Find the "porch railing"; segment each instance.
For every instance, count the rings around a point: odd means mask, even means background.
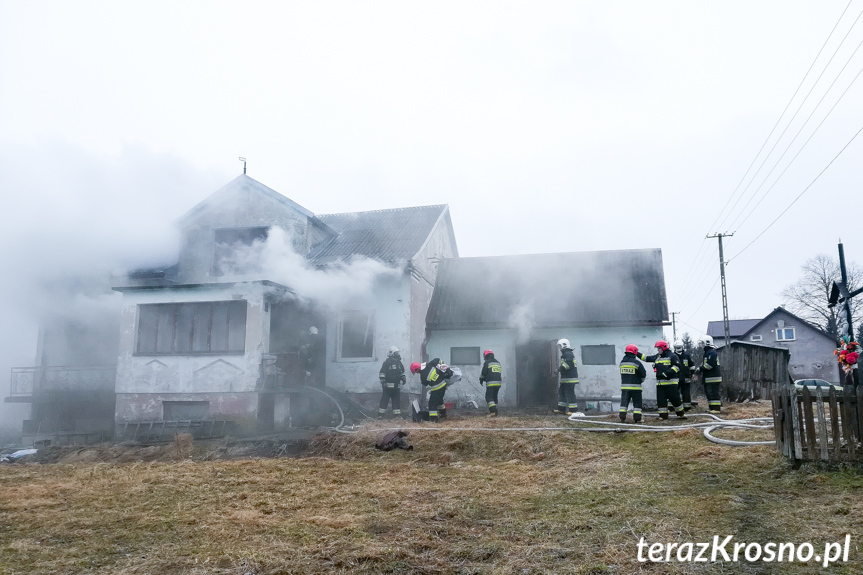
[[[12,367],[11,372],[11,380],[10,395],[14,397],[23,397],[37,395],[41,393],[64,391],[71,392],[113,391],[115,387],[116,366],[86,366],[82,367],[60,366],[41,366],[39,367]]]

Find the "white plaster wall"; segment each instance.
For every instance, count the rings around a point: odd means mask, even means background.
[[[381,365],[386,358],[389,347],[395,345],[402,350],[402,358],[407,371],[411,360],[409,355],[410,337],[409,323],[410,315],[410,300],[409,277],[402,275],[397,277],[378,280],[374,289],[374,296],[369,300],[354,300],[343,309],[375,310],[375,322],[374,358],[370,360],[338,360],[337,353],[339,342],[339,317],[337,312],[331,316],[327,331],[327,356],[326,385],[342,391],[356,393],[380,393],[379,373]]]
[[[470,396],[474,398],[482,410],[485,406],[485,388],[478,383],[482,365],[463,365],[451,363],[450,347],[479,347],[481,353],[486,349],[491,349],[502,366],[503,374],[503,382],[498,398],[501,406],[513,406],[517,404],[515,346],[516,330],[465,330],[461,331],[437,331],[432,333],[427,347],[429,359],[440,358],[445,364],[460,367],[464,378],[447,389],[447,401],[452,398],[463,400]],[[419,375],[409,376],[409,381],[419,387]]]
[[[117,421],[122,417],[132,417],[137,413],[153,413],[153,407],[148,405],[147,395],[164,399],[177,400],[172,394],[255,394],[259,377],[262,354],[269,346],[269,312],[263,308],[268,287],[257,283],[242,284],[174,290],[166,289],[131,291],[124,293],[121,321],[120,350],[115,388],[117,393]],[[247,314],[245,350],[244,354],[192,355],[135,355],[139,304],[187,302],[224,301],[241,299],[247,301]],[[247,398],[233,403],[245,411],[238,415],[249,415],[248,410],[256,411],[256,399]]]
[[[618,365],[623,356],[626,345],[633,343],[645,354],[655,354],[653,346],[656,340],[662,338],[662,327],[622,327],[618,328],[584,328],[534,329],[529,339],[544,340],[569,339],[574,349],[578,367],[580,383],[576,387],[576,396],[581,397],[597,397],[620,400],[620,377]],[[502,405],[516,405],[516,358],[517,332],[513,329],[495,330],[449,330],[432,332],[427,350],[430,358],[439,357],[444,361],[448,360],[451,347],[479,346],[482,350],[491,349],[502,364],[504,371],[504,383],[499,396]],[[616,363],[612,365],[584,365],[581,356],[581,345],[614,345],[616,349]],[[480,366],[460,366],[469,381],[456,392],[461,383],[454,385],[452,393],[477,393]],[[655,400],[656,395],[652,364],[645,364],[648,374],[644,387],[644,398]]]

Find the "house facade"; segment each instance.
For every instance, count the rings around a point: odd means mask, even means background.
[[[835,383],[840,383],[840,373],[834,354],[836,342],[822,330],[781,307],[777,307],[764,318],[747,330],[741,337],[741,341],[763,344],[788,349],[790,353],[788,372],[792,379],[821,379]]]
[[[504,382],[499,397],[501,406],[546,409],[557,402],[559,352],[556,343],[560,338],[569,339],[575,351],[580,380],[576,393],[581,408],[616,410],[620,399],[619,363],[628,344],[634,343],[647,354],[653,353],[653,343],[663,337],[663,326],[669,325],[661,250],[651,249],[525,255],[454,259],[442,263],[428,314],[428,356],[462,368],[463,377],[446,396],[483,403],[483,391],[478,381],[484,349],[491,349],[504,368]],[[650,374],[644,385],[646,400],[656,400],[654,379]]]
[[[244,174],[196,205],[177,222],[182,236],[177,263],[164,268],[138,271],[112,286],[118,298],[115,314],[101,329],[101,348],[112,351],[97,361],[110,385],[99,388],[111,400],[100,409],[99,419],[104,421],[107,409],[118,434],[157,422],[180,421],[228,422],[239,431],[281,429],[307,420],[311,404],[298,395],[297,388],[310,383],[365,400],[380,395],[378,372],[390,346],[398,346],[406,360],[421,356],[425,333],[425,317],[437,276],[439,260],[459,257],[447,205],[436,205],[319,216]],[[46,397],[44,409],[28,424],[44,433],[69,431],[70,427],[87,427],[85,423],[53,425],[46,415],[66,409],[39,391],[38,374],[50,367],[67,372],[82,360],[70,352],[61,358],[52,349],[69,345],[62,337],[41,337],[41,353],[29,389],[25,377],[13,378],[13,400],[33,403],[35,398]],[[311,369],[307,352],[315,339],[321,353]],[[68,390],[73,396],[86,386],[79,382]],[[49,325],[44,334],[58,331]]]

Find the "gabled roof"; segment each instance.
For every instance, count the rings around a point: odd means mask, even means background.
[[[348,261],[357,255],[390,263],[401,263],[409,261],[417,255],[424,246],[437,223],[443,220],[448,227],[451,242],[454,250],[456,245],[447,205],[433,205],[358,212],[320,215],[318,219],[337,232],[337,236],[310,254],[312,264],[321,266],[337,262]]]
[[[739,320],[729,320],[729,336],[733,338],[742,336],[754,326],[763,320],[757,319],[743,319]],[[724,328],[723,321],[708,321],[707,335],[714,337],[720,337],[724,338]]]
[[[823,336],[832,342],[833,338],[830,336],[819,327],[792,313],[783,307],[780,306],[771,311],[767,316],[748,329],[746,333],[742,334],[744,336],[761,328],[768,322],[774,319],[778,316],[790,316],[793,320],[801,325],[807,326],[812,330]],[[797,326],[789,326],[793,328]]]
[[[276,191],[246,175],[242,174],[238,176],[200,202],[179,218],[178,222],[181,226],[194,219],[212,206],[218,206],[233,199],[241,198],[241,201],[247,201],[243,194],[258,194],[291,209],[308,218],[312,224],[330,233],[335,233],[321,222],[319,218],[311,211]]]
[[[441,262],[427,317],[427,326],[431,329],[480,329],[515,327],[526,324],[536,327],[656,325],[667,325],[668,313],[661,250],[657,249],[562,253],[446,259]]]

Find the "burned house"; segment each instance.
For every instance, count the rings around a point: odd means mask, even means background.
[[[660,249],[627,250],[461,258],[442,261],[428,314],[427,327],[429,331],[428,355],[461,368],[464,376],[447,397],[471,396],[482,405],[483,391],[478,382],[483,350],[491,348],[504,367],[504,382],[500,397],[501,405],[547,408],[556,403],[558,358],[557,339],[570,339],[579,367],[580,383],[575,390],[581,407],[612,409],[620,396],[620,378],[618,365],[627,344],[633,343],[649,355],[656,340],[663,337],[662,327],[669,324],[662,258]],[[645,387],[645,399],[656,399],[650,374]]]
[[[181,241],[177,263],[163,268],[138,271],[112,286],[119,299],[112,315],[95,326],[79,325],[74,329],[98,331],[101,356],[84,356],[74,350],[75,330],[46,324],[41,333],[36,367],[14,370],[10,401],[32,403],[31,419],[24,425],[29,436],[105,430],[107,420],[117,433],[168,421],[200,422],[204,425],[228,424],[240,431],[278,429],[297,423],[308,412],[308,404],[298,403],[297,387],[311,384],[354,395],[359,400],[379,395],[378,371],[390,345],[399,346],[406,361],[420,356],[425,334],[425,318],[441,259],[459,257],[447,205],[436,205],[319,216],[244,174],[211,195],[180,218]],[[96,392],[101,399],[93,414],[83,410]],[[64,382],[63,396],[46,393]]]

